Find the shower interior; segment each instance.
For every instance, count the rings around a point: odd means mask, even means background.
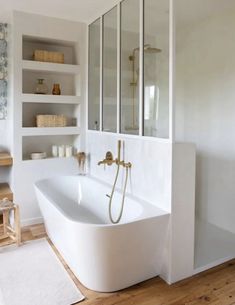
[[[136,61],[139,59],[136,54],[137,52],[139,53],[140,52],[140,48],[138,47],[133,49],[132,53],[129,57],[129,60],[132,64],[132,79],[130,83],[130,85],[132,88],[132,110],[131,125],[126,127],[125,129],[129,131],[132,130],[136,130],[136,132],[139,128],[139,127],[136,121],[136,107],[138,107],[138,105],[136,105],[136,94],[138,94],[138,92],[136,92],[136,88],[138,84],[139,78],[139,69],[137,65],[136,66]],[[154,55],[155,54],[160,53],[163,51],[161,49],[154,47],[151,46],[151,44],[145,44],[143,48],[144,54],[150,54]]]
[[[196,196],[195,200],[196,210],[195,239],[195,255],[194,268],[197,273],[234,258],[235,254],[235,207],[234,203],[235,193],[234,187],[235,175],[235,147],[230,144],[235,142],[235,124],[234,118],[235,108],[234,101],[235,95],[231,81],[235,76],[235,68],[234,59],[235,43],[233,39],[235,26],[235,4],[227,0],[223,1],[223,10],[220,3],[216,5],[216,1],[204,0],[177,0],[175,5],[176,23],[176,78],[175,133],[177,142],[194,142],[197,148],[196,173]]]

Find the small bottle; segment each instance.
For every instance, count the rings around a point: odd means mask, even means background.
[[[61,95],[61,93],[60,84],[54,84],[53,87],[52,91],[52,95]]]
[[[44,79],[39,79],[36,81],[38,81],[36,86],[35,89],[35,94],[47,94],[48,92],[48,88],[46,84],[44,83]]]

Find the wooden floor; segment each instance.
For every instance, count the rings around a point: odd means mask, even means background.
[[[48,240],[59,257],[70,275],[82,293],[86,296],[86,300],[80,303],[86,305],[202,305],[207,304],[212,305],[235,305],[235,260],[229,262],[220,266],[173,285],[171,286],[167,285],[164,281],[157,277],[148,281],[139,284],[125,290],[114,293],[99,293],[91,291],[82,286],[72,273],[56,250],[52,243]],[[36,225],[22,229],[22,236],[23,242],[40,238],[47,237],[43,225]],[[9,242],[6,240],[5,244]]]

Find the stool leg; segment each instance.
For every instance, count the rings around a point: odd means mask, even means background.
[[[3,211],[3,227],[4,233],[2,234],[7,235],[8,231],[7,227],[9,226],[9,211],[7,210],[8,211]]]
[[[16,241],[18,246],[20,245],[21,241],[21,233],[20,218],[19,208],[20,207],[16,206],[14,212],[15,212],[14,215],[15,228],[16,236]]]

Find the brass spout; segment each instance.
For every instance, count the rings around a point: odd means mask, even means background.
[[[116,162],[116,160],[114,160],[112,152],[108,151],[106,154],[106,156],[104,160],[98,162],[98,165],[105,164],[109,165],[109,166]]]
[[[125,164],[124,160],[121,160],[121,140],[118,140],[118,155],[116,159],[113,158],[113,156],[112,152],[108,151],[106,154],[106,158],[98,162],[98,166],[104,164],[104,165],[108,165],[110,166],[114,163],[119,166],[123,166],[125,168],[131,168],[132,164],[130,162],[126,163]]]

